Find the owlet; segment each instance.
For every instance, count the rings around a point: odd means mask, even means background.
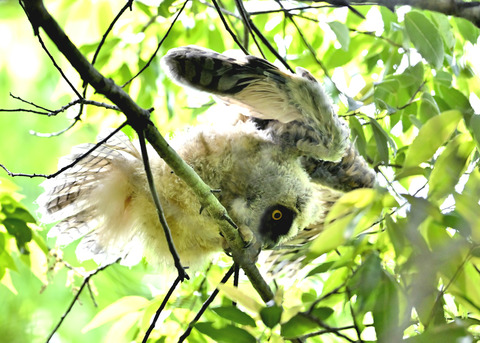
[[[227,105],[218,110],[216,119],[177,133],[169,143],[211,188],[220,190],[218,197],[242,232],[249,232],[264,249],[271,248],[294,239],[308,241],[321,231],[326,213],[342,193],[360,187],[372,187],[375,178],[373,172],[356,150],[349,138],[349,129],[333,110],[331,101],[315,78],[306,69],[298,68],[295,74],[283,71],[265,60],[251,56],[240,59],[226,56],[203,48],[189,46],[170,50],[162,60],[162,65],[172,80],[179,84],[212,94],[221,102]],[[49,236],[56,236],[58,245],[69,244],[80,239],[76,254],[80,260],[93,259],[102,264],[122,257],[125,263],[135,263],[144,255],[155,265],[169,265],[172,261],[148,186],[139,147],[120,132],[58,176],[43,183],[45,191],[38,199],[44,222],[59,222],[49,231]],[[194,194],[157,154],[151,149],[149,156],[157,190],[182,264],[195,268],[209,259],[209,255],[223,250],[217,221],[200,211],[200,203]],[[95,144],[85,144],[74,147],[70,154],[59,161],[60,168],[75,161]]]

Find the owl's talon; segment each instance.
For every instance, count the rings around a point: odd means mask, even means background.
[[[253,232],[249,228],[244,226],[240,226],[239,228],[239,232],[240,236],[244,243],[244,248],[247,248],[256,243],[256,238]]]

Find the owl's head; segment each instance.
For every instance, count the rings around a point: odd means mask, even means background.
[[[280,151],[266,147],[261,147],[262,152],[240,159],[235,168],[237,177],[229,180],[231,197],[225,204],[231,217],[241,229],[251,231],[264,248],[271,248],[293,237],[300,231],[315,221],[315,215],[318,211],[315,201],[314,190],[307,174],[296,157],[282,155]]]

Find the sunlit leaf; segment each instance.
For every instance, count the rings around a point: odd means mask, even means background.
[[[467,40],[473,44],[476,44],[479,34],[479,29],[469,21],[463,18],[454,18],[454,22],[455,22],[459,32],[463,37],[466,41]]]
[[[328,23],[330,27],[335,34],[343,50],[348,51],[349,47],[350,40],[349,31],[348,27],[344,24],[337,21],[333,21],[335,22],[330,22]]]
[[[307,333],[312,331],[318,327],[318,324],[312,320],[301,313],[300,313],[281,325],[281,334],[286,338],[293,338],[301,336]]]
[[[106,341],[111,342],[122,342],[127,336],[128,331],[132,329],[136,324],[141,317],[141,313],[137,312],[131,312],[125,314],[113,323],[107,334]]]
[[[415,47],[424,58],[436,69],[440,68],[443,63],[444,55],[443,42],[438,30],[426,16],[419,12],[413,11],[405,14],[405,27],[409,37]]]
[[[260,311],[260,315],[262,320],[265,324],[267,327],[272,328],[276,326],[280,321],[283,310],[280,306],[274,305],[272,306],[265,307]]]
[[[432,157],[439,147],[443,145],[452,134],[457,126],[462,117],[461,112],[454,110],[444,112],[428,120],[420,130],[417,136],[408,149],[405,161],[404,168],[408,168],[417,166],[421,163],[426,161]]]
[[[224,318],[232,321],[238,324],[243,325],[255,326],[255,320],[250,316],[246,313],[242,311],[238,308],[233,306],[226,306],[222,307],[216,307],[211,309],[220,316]]]
[[[455,321],[453,323],[435,327],[419,335],[405,339],[403,342],[408,343],[429,343],[433,342],[442,343],[461,342],[472,343],[474,342],[472,336],[467,332],[466,328],[459,325]]]
[[[235,326],[231,325],[227,325],[223,327],[219,328],[214,327],[213,323],[209,322],[200,322],[195,324],[195,328],[201,332],[205,334],[217,342],[222,343],[255,343],[256,339],[247,331]]]
[[[456,136],[453,140],[448,143],[444,151],[441,153],[436,162],[433,170],[430,176],[429,185],[429,190],[428,195],[430,199],[437,200],[441,200],[449,194],[453,192],[455,186],[458,182],[460,177],[467,167],[467,162],[470,155],[474,148],[474,143],[470,138],[470,134],[462,134]]]
[[[122,298],[111,304],[99,312],[82,330],[83,333],[98,327],[110,321],[115,320],[129,313],[145,308],[149,302],[146,298],[138,296],[127,296]]]
[[[258,313],[263,307],[257,300],[258,299],[252,295],[254,294],[250,294],[238,288],[231,285],[225,284],[219,284],[218,287],[220,291],[233,301],[237,302],[241,304],[250,310],[254,311],[254,312]]]
[[[369,228],[377,219],[381,206],[371,204],[382,199],[376,191],[372,189],[358,189],[344,195],[334,206],[327,217],[327,225],[325,230],[320,233],[310,247],[309,252],[312,256],[319,256],[334,249],[355,235]]]
[[[480,150],[480,115],[476,114],[478,115],[473,115],[470,120],[470,126],[472,130],[473,136],[474,138],[478,149]]]

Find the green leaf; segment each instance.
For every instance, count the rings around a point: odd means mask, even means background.
[[[381,261],[376,253],[371,253],[366,258],[363,264],[359,268],[356,274],[350,281],[351,288],[357,296],[357,301],[359,310],[363,311],[371,306],[365,306],[371,301],[374,291],[378,286],[382,278],[383,271],[381,265]]]
[[[397,286],[392,277],[386,273],[383,269],[380,269],[382,273],[380,281],[378,285],[376,285],[375,299],[372,313],[374,321],[374,325],[377,336],[379,342],[398,342],[402,341],[403,332],[399,327],[399,318],[400,314],[399,301]]]
[[[285,338],[293,338],[301,336],[307,333],[312,331],[318,327],[318,324],[301,313],[299,313],[293,317],[285,323],[281,325],[281,335]]]
[[[352,132],[353,139],[357,148],[361,155],[365,156],[366,154],[366,144],[367,146],[365,135],[363,129],[363,127],[357,118],[353,116],[349,116],[349,125]]]
[[[327,23],[335,34],[341,46],[344,51],[348,51],[350,42],[350,38],[349,31],[348,27],[344,24],[337,21]]]
[[[439,147],[443,145],[453,133],[462,117],[461,112],[454,110],[444,112],[439,115],[429,119],[419,131],[417,136],[408,149],[405,160],[404,167],[405,168],[415,167],[431,158],[435,153]]]
[[[317,307],[319,308],[315,308],[312,312],[312,315],[319,319],[320,320],[325,320],[329,317],[335,312],[332,308],[328,307]]]
[[[262,320],[265,324],[267,327],[272,328],[274,327],[280,322],[282,313],[283,311],[282,307],[276,305],[272,305],[274,306],[265,307],[260,311],[260,315]]]
[[[22,221],[26,223],[34,223],[36,222],[35,218],[31,215],[29,211],[25,209],[19,204],[19,206],[15,208],[16,209],[12,212],[7,214],[7,218],[17,219]]]
[[[388,141],[387,136],[388,136],[375,119],[371,118],[370,121],[376,144],[378,154],[378,158],[375,158],[376,161],[382,161],[386,164],[388,164],[389,158]]]
[[[472,131],[473,135],[474,138],[478,149],[480,150],[480,115],[476,114],[477,115],[473,115],[470,120],[470,127]]]
[[[219,328],[215,328],[212,322],[200,322],[195,324],[195,328],[202,333],[208,336],[217,342],[222,343],[256,343],[256,338],[247,331],[232,325],[227,325],[223,327]]]
[[[441,84],[435,88],[437,93],[434,99],[441,99],[445,103],[444,110],[450,110],[452,109],[462,111],[462,112],[473,113],[472,108],[468,99],[463,93],[456,89],[451,86],[445,86]]]
[[[456,23],[458,30],[465,40],[467,40],[473,44],[476,44],[479,34],[479,30],[473,23],[466,19],[460,18],[454,18],[454,22]]]
[[[25,245],[32,240],[32,231],[27,225],[25,221],[19,219],[13,218],[6,218],[2,223],[6,229],[9,234],[15,237],[17,246],[19,250],[22,254],[29,253]]]
[[[373,189],[357,189],[342,196],[334,205],[328,215],[326,221],[328,224],[326,227],[312,243],[309,249],[309,257],[319,256],[336,248],[350,238],[368,228],[376,219],[381,209],[376,202],[384,198],[382,194]]]
[[[436,69],[440,68],[442,66],[444,58],[444,51],[442,38],[434,24],[423,14],[413,10],[405,15],[405,25],[407,34],[415,47],[424,58]]]
[[[405,343],[429,343],[433,342],[438,343],[466,342],[474,342],[469,332],[463,327],[458,325],[456,321],[452,323],[434,327],[423,333],[419,335],[408,338],[403,341]]]
[[[395,156],[397,152],[397,150],[396,145],[394,141],[390,136],[380,125],[376,120],[372,119],[371,120],[372,127],[374,135],[374,136],[379,135],[383,136],[386,141],[391,148],[392,148],[393,154]],[[387,149],[388,151],[388,146]]]
[[[438,158],[429,179],[429,188],[428,195],[431,200],[436,201],[440,201],[450,194],[454,191],[454,187],[458,182],[460,177],[466,169],[468,159],[475,146],[474,142],[470,139],[470,135],[465,133],[457,136],[447,144],[446,148]]]
[[[238,324],[243,325],[256,326],[255,321],[252,317],[247,314],[236,307],[232,306],[226,306],[213,308],[211,309],[220,316],[224,318],[232,321]]]
[[[138,296],[126,296],[109,305],[98,313],[95,316],[81,331],[84,333],[88,331],[98,327],[110,321],[114,320],[132,312],[137,311],[146,307],[149,302],[146,298]]]
[[[326,262],[319,265],[312,269],[307,275],[307,277],[317,274],[324,273],[330,270],[334,263],[333,261],[329,262]]]
[[[440,33],[444,40],[445,45],[448,50],[452,50],[455,45],[455,36],[452,27],[448,18],[446,15],[441,13],[431,12],[430,14],[433,20],[438,28],[438,32]]]
[[[419,108],[418,113],[418,118],[423,122],[425,122],[431,118],[435,116],[440,114],[440,112],[439,108],[434,99],[429,93],[423,93],[421,99]]]
[[[5,236],[4,232],[0,232],[0,256],[5,250]]]

